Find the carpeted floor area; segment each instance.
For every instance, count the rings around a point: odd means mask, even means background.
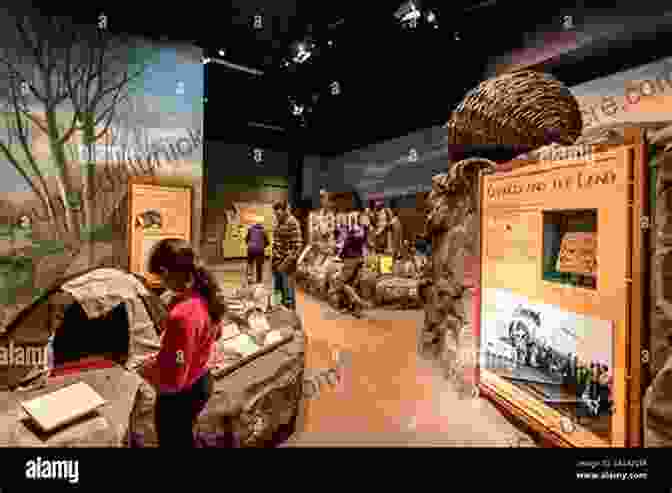
[[[416,333],[424,318],[421,311],[400,312],[381,310],[366,311],[365,318],[357,319],[332,311],[327,304],[299,291],[297,295],[297,308],[308,336],[307,357],[307,374],[319,374],[337,366],[337,353],[344,362],[340,371],[341,381],[336,385],[321,385],[317,394],[305,400],[296,434],[283,446],[405,446],[504,447],[531,445],[529,439],[508,422],[489,402],[483,399],[461,399],[436,365],[418,358],[416,351]],[[213,267],[224,286],[240,284],[242,262],[231,262]],[[270,268],[267,261],[265,280],[270,285]]]

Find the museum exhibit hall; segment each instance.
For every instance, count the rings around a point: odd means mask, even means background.
[[[672,446],[672,92],[672,7],[630,3],[611,9],[589,8],[582,2],[540,5],[524,16],[511,1],[387,1],[367,3],[235,0],[214,6],[199,1],[180,11],[150,2],[152,21],[126,2],[76,8],[19,4],[2,8],[0,170],[1,203],[0,446],[7,448],[164,448],[178,443],[191,448],[397,447],[544,448],[658,448]],[[631,469],[631,479],[647,479],[647,471]]]

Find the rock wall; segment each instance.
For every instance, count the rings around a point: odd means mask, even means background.
[[[653,246],[654,250],[652,272],[653,277],[652,282],[651,349],[650,369],[653,380],[646,393],[644,402],[645,436],[645,447],[672,447],[672,152],[668,151],[659,163],[656,190],[657,197]]]
[[[479,170],[495,171],[495,163],[481,158],[469,158],[451,165],[448,173],[436,175],[433,179],[431,192],[428,198],[429,212],[426,221],[426,228],[432,239],[432,258],[427,267],[419,287],[419,291],[425,306],[425,323],[418,336],[418,350],[421,356],[440,359],[446,370],[447,376],[452,377],[461,392],[471,393],[473,389],[464,371],[473,363],[478,350],[472,328],[472,295],[470,277],[470,263],[480,256]]]

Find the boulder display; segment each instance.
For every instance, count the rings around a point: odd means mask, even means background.
[[[210,365],[214,380],[213,394],[196,425],[197,434],[205,440],[205,446],[262,447],[272,445],[281,437],[292,434],[301,403],[303,375],[305,367],[305,338],[300,321],[295,313],[283,307],[270,307],[270,291],[258,284],[241,289],[224,299],[231,319],[227,322],[211,358]],[[131,422],[130,446],[157,446],[154,428],[153,413],[155,391],[145,383],[137,397]]]
[[[151,292],[136,275],[117,269],[93,269],[62,280],[18,314],[0,337],[1,347],[30,348],[30,358],[0,366],[0,446],[38,447],[157,446],[154,425],[155,390],[137,373],[144,363],[155,356],[160,348],[159,326],[166,314],[167,293],[162,299]],[[273,444],[292,433],[301,402],[306,342],[300,320],[296,314],[282,307],[269,307],[270,292],[256,285],[225,298],[230,320],[223,322],[222,335],[209,363],[213,376],[214,394],[196,424],[200,436],[210,439],[210,446],[258,447]],[[65,386],[83,381],[108,401],[94,418],[77,421],[47,436],[39,432],[21,409],[21,402],[53,392]]]
[[[446,366],[447,375],[459,377],[462,364],[459,356],[476,350],[471,332],[472,325],[470,305],[471,301],[471,292],[466,285],[465,272],[465,258],[478,257],[480,245],[479,189],[478,184],[480,171],[494,171],[496,163],[480,158],[471,158],[453,164],[448,173],[436,175],[433,180],[433,187],[428,200],[430,209],[426,222],[426,228],[432,239],[432,258],[419,285],[419,291],[425,306],[425,325],[420,330],[418,344],[419,353],[425,357],[440,358]],[[458,378],[458,385],[463,382]]]
[[[651,341],[650,367],[653,380],[646,393],[644,401],[645,438],[644,442],[646,447],[672,447],[672,338],[670,337],[672,324],[672,152],[668,151],[658,156],[657,175],[657,183],[653,184],[656,194],[656,205],[653,238],[654,253],[651,271],[653,275],[652,284]]]

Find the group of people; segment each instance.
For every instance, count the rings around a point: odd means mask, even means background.
[[[280,302],[289,309],[296,309],[295,284],[295,274],[298,258],[303,248],[303,237],[300,222],[291,212],[289,205],[285,200],[274,204],[273,209],[276,221],[273,233],[271,266],[273,279],[273,291],[281,297]],[[265,260],[265,252],[271,241],[263,224],[257,223],[249,227],[246,235],[248,275],[254,279],[259,284],[263,282],[263,271]]]

